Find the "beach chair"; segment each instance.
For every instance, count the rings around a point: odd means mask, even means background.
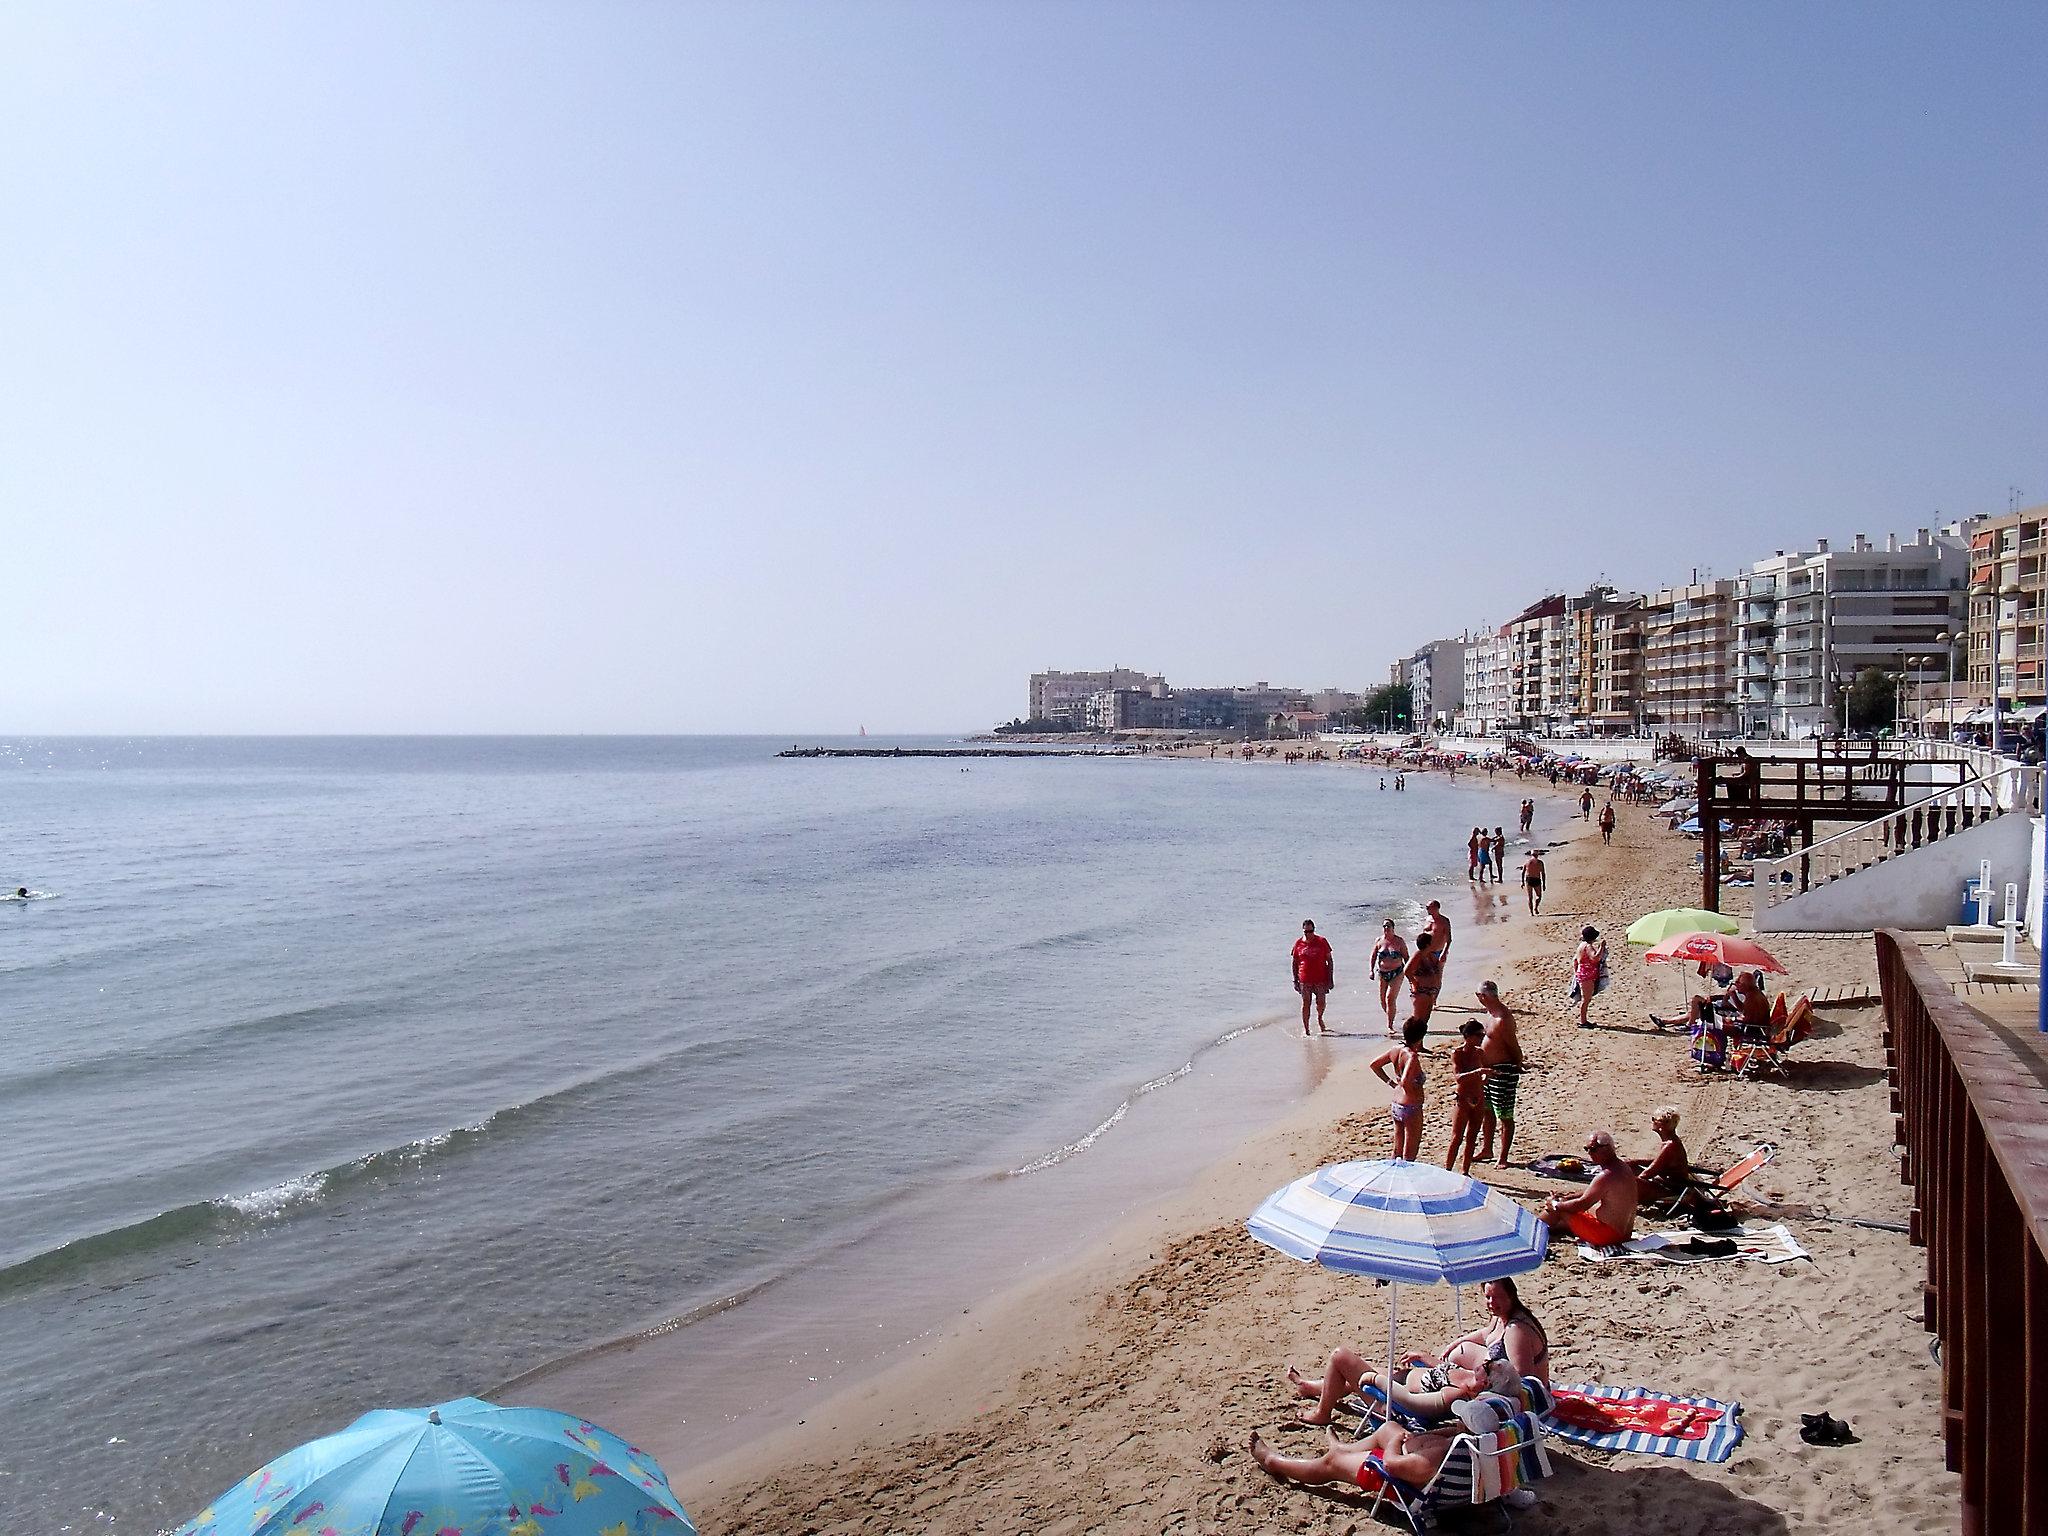
[[[1712,1181],[1690,1180],[1685,1190],[1652,1214],[1659,1219],[1672,1219],[1678,1216],[1689,1198],[1703,1197],[1712,1205],[1718,1207],[1726,1197],[1757,1171],[1774,1160],[1777,1148],[1774,1143],[1763,1142]]]
[[[1788,1068],[1790,1051],[1796,1044],[1810,1036],[1813,1028],[1813,1012],[1809,996],[1802,995],[1787,1009],[1782,1023],[1775,1023],[1759,1036],[1742,1036],[1730,1054],[1729,1069],[1739,1075],[1753,1077],[1771,1074],[1783,1075]]]
[[[1429,1483],[1418,1488],[1388,1475],[1376,1456],[1367,1461],[1380,1473],[1382,1485],[1376,1492],[1368,1513],[1374,1519],[1390,1504],[1419,1536],[1436,1528],[1442,1515],[1498,1502],[1551,1474],[1552,1469],[1537,1418],[1502,1396],[1486,1395],[1477,1400],[1491,1406],[1501,1421],[1499,1431],[1481,1436],[1466,1432],[1456,1435],[1443,1465]]]

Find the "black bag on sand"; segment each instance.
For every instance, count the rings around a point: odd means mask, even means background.
[[[1711,1208],[1693,1213],[1691,1223],[1696,1230],[1707,1232],[1723,1232],[1733,1230],[1741,1226],[1740,1218],[1723,1209]]]

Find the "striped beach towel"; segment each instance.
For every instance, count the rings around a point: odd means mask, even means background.
[[[1700,1462],[1725,1462],[1743,1437],[1739,1402],[1725,1402],[1705,1397],[1676,1396],[1643,1388],[1586,1384],[1554,1388],[1555,1406],[1541,1421],[1545,1431],[1567,1441],[1605,1450],[1638,1452]]]

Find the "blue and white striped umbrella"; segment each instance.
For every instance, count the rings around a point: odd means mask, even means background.
[[[1328,1165],[1279,1189],[1259,1206],[1247,1224],[1252,1236],[1288,1255],[1332,1269],[1402,1283],[1463,1285],[1521,1273],[1539,1267],[1547,1253],[1548,1231],[1532,1212],[1481,1182],[1424,1162],[1372,1160]]]

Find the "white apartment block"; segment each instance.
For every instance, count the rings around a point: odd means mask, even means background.
[[[1881,549],[1860,533],[1849,549],[1835,550],[1823,539],[1813,551],[1777,553],[1748,567],[1737,580],[1735,680],[1739,727],[1746,731],[1798,738],[1841,726],[1840,693],[1866,667],[1902,670],[1909,655],[1940,651],[1939,634],[1961,634],[1966,626],[1967,528],[1956,524],[1937,533],[1922,527],[1908,544],[1890,535]]]
[[[1464,695],[1464,658],[1471,642],[1469,635],[1451,639],[1434,640],[1417,649],[1402,665],[1411,691],[1412,718],[1415,730],[1430,731],[1441,721],[1447,726],[1462,710]]]
[[[1456,718],[1459,732],[1470,735],[1493,735],[1505,731],[1509,717],[1509,641],[1502,631],[1483,631],[1469,642],[1465,651],[1463,699]]]
[[[1150,691],[1156,686],[1164,689],[1165,679],[1135,670],[1115,667],[1109,670],[1072,672],[1049,670],[1031,675],[1029,683],[1030,706],[1026,719],[1065,719],[1077,724],[1086,724],[1090,698],[1100,692],[1118,690]]]

